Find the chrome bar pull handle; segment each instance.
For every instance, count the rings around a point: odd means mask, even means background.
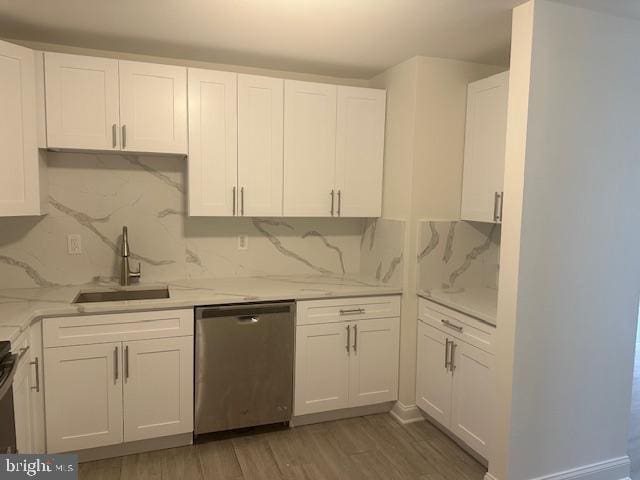
[[[441,323],[445,326],[449,328],[457,331],[461,333],[462,333],[463,329],[464,328],[455,324],[454,324],[448,320],[444,319],[441,319]]]
[[[346,326],[347,334],[347,338],[346,349],[347,353],[350,353],[350,338],[351,334],[350,325],[348,325]]]
[[[503,215],[504,192],[500,192],[499,197],[499,203],[498,216],[498,220],[501,224],[502,221]]]
[[[129,377],[129,345],[125,346],[125,379],[128,379]]]
[[[447,338],[446,340],[445,347],[445,360],[444,365],[445,369],[449,370],[449,348],[450,342]]]
[[[337,212],[337,216],[341,216],[341,190],[339,189],[337,193],[338,197],[338,203]]]
[[[354,309],[340,309],[339,312],[341,316],[361,314],[362,314],[366,313],[364,308],[356,308]]]
[[[331,216],[334,216],[334,212],[335,196],[335,190],[331,190],[330,194],[331,196]]]
[[[33,365],[35,368],[35,378],[36,384],[34,388],[32,385],[31,389],[34,390],[39,393],[40,391],[40,386],[39,365],[39,360],[37,356],[34,360],[34,361],[30,362],[30,365]]]
[[[451,342],[451,351],[450,355],[449,366],[450,372],[452,372],[453,373],[456,367],[455,362],[455,354],[457,346],[457,344],[452,341]]]
[[[112,126],[112,148],[115,149],[117,148],[117,125],[114,123]]]
[[[122,140],[121,138],[122,144],[122,149],[125,149],[126,147],[126,125],[123,125],[122,128]]]
[[[119,378],[119,362],[118,358],[119,356],[118,351],[119,353],[119,348],[120,347],[116,346],[114,352],[114,357],[115,369],[114,367],[115,375],[115,380],[116,382]]]
[[[236,191],[237,187],[235,186],[233,186],[232,191],[232,208],[233,216],[236,216],[236,202],[237,198]]]
[[[354,336],[353,351],[357,353],[358,334],[358,324],[354,325]]]
[[[494,222],[498,222],[498,208],[499,198],[499,194],[500,193],[496,192],[494,194],[494,203],[493,220]]]
[[[240,190],[241,194],[241,203],[240,201],[241,209],[241,216],[244,216],[244,186],[242,186]]]

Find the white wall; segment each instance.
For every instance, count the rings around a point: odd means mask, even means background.
[[[401,337],[399,399],[406,406],[415,405],[416,332],[417,328],[417,272],[418,222],[426,218],[459,219],[466,107],[466,88],[468,83],[504,70],[507,68],[434,58],[415,57],[384,72],[370,81],[370,86],[387,89],[387,111],[383,198],[383,217],[406,220]]]
[[[505,206],[502,237],[497,365],[498,369],[497,437],[490,467],[492,478],[514,480],[560,477],[550,475],[603,462],[612,467],[587,478],[618,480],[628,475],[626,452],[635,331],[638,306],[640,259],[637,247],[640,237],[640,160],[640,132],[637,114],[640,110],[640,63],[636,52],[640,41],[640,23],[543,0],[536,0],[517,8],[514,14],[505,183]],[[560,478],[583,478],[598,465]]]

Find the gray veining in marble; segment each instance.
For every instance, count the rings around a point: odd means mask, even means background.
[[[0,218],[0,288],[44,286],[109,282],[118,276],[119,239],[123,225],[128,225],[133,260],[143,262],[143,281],[165,281],[175,278],[243,277],[256,275],[359,274],[361,266],[362,219],[308,218],[269,219],[188,217],[185,190],[186,159],[180,157],[47,152],[49,192],[48,214],[42,217]],[[67,238],[69,234],[81,234],[83,251],[81,255],[67,255]],[[377,235],[372,235],[363,246],[367,256],[378,247]],[[390,261],[400,255],[401,251],[392,251],[381,267],[382,278],[389,272]],[[246,234],[249,239],[249,250],[238,250],[238,234]],[[388,278],[391,283],[397,275],[397,266]],[[372,278],[379,263],[379,257],[370,271]],[[375,221],[371,232],[375,234]]]
[[[468,287],[477,288],[497,288],[497,277],[499,265],[500,226],[493,224],[487,224],[458,221],[424,221],[419,226],[418,285],[418,290],[425,291],[436,289],[451,289]],[[440,238],[447,238],[443,243]]]
[[[382,219],[367,219],[364,224],[361,236],[361,265],[360,270],[362,274],[373,277],[386,284],[395,285],[401,285],[403,273],[404,244],[405,236],[405,222],[401,220]]]

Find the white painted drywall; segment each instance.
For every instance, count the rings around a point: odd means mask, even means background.
[[[495,448],[490,461],[491,476],[500,480],[520,480],[540,478],[602,462],[618,462],[622,465],[590,478],[617,480],[629,474],[625,462],[636,321],[640,286],[640,254],[637,247],[640,236],[640,122],[640,63],[637,58],[640,30],[638,22],[544,0],[536,0],[514,10],[505,189],[505,207],[502,236],[497,365],[499,398],[497,403]]]

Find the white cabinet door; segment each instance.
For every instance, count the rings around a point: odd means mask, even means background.
[[[487,444],[492,424],[492,409],[491,394],[492,390],[491,373],[493,358],[490,354],[463,342],[456,342],[452,356],[452,360],[455,367],[453,379],[453,405],[451,421],[451,430],[455,434],[479,454],[486,458],[488,454]]]
[[[374,404],[396,400],[398,395],[399,327],[399,318],[386,318],[361,321],[352,323],[352,339],[350,362],[350,385],[349,406],[353,407]]]
[[[123,439],[122,366],[122,353],[121,342],[81,346],[61,347],[45,349],[45,388],[47,453],[55,453],[97,447],[121,443]]]
[[[280,79],[240,74],[238,78],[238,182],[240,190],[240,214],[250,216],[282,216],[283,174],[283,95],[284,81]]]
[[[0,41],[0,216],[37,215],[42,214],[40,190],[41,186],[39,157],[37,145],[36,89],[35,58],[33,50]]]
[[[118,129],[120,124],[119,109],[118,60],[112,59],[46,52],[44,56],[45,60],[46,110],[47,124],[47,147],[54,148],[108,150],[118,150],[120,146]]]
[[[237,209],[237,73],[195,69],[189,69],[189,147],[188,170],[188,192],[189,216],[234,216]]]
[[[331,85],[285,80],[284,130],[284,193],[283,212],[284,216],[326,217],[336,213],[332,207],[332,192],[335,188],[335,159],[337,86]]]
[[[176,337],[158,339],[124,342],[124,441],[128,442],[189,432],[193,430],[193,337]]]
[[[12,387],[13,391],[14,412],[16,432],[16,445],[18,453],[24,454],[33,453],[37,453],[34,444],[34,427],[31,409],[32,400],[31,395],[31,371],[28,356],[21,359],[14,378]]]
[[[296,346],[295,399],[294,412],[296,416],[344,408],[348,407],[349,381],[349,356],[347,350],[347,329],[348,323],[325,324],[300,326],[296,328]]]
[[[119,61],[120,97],[121,139],[122,150],[137,152],[187,154],[187,69],[183,67],[126,61]]]
[[[337,116],[336,172],[336,189],[339,195],[336,215],[348,217],[381,217],[384,143],[385,127],[386,91],[382,90],[339,86],[338,91]]]
[[[501,196],[496,202],[496,194],[502,196],[504,176],[509,71],[470,84],[468,88],[462,200],[461,215],[462,220],[489,222],[500,222]]]
[[[445,367],[446,343],[449,338],[443,333],[419,321],[418,326],[417,355],[416,390],[416,404],[434,419],[447,428],[450,424],[452,389],[452,373]]]

